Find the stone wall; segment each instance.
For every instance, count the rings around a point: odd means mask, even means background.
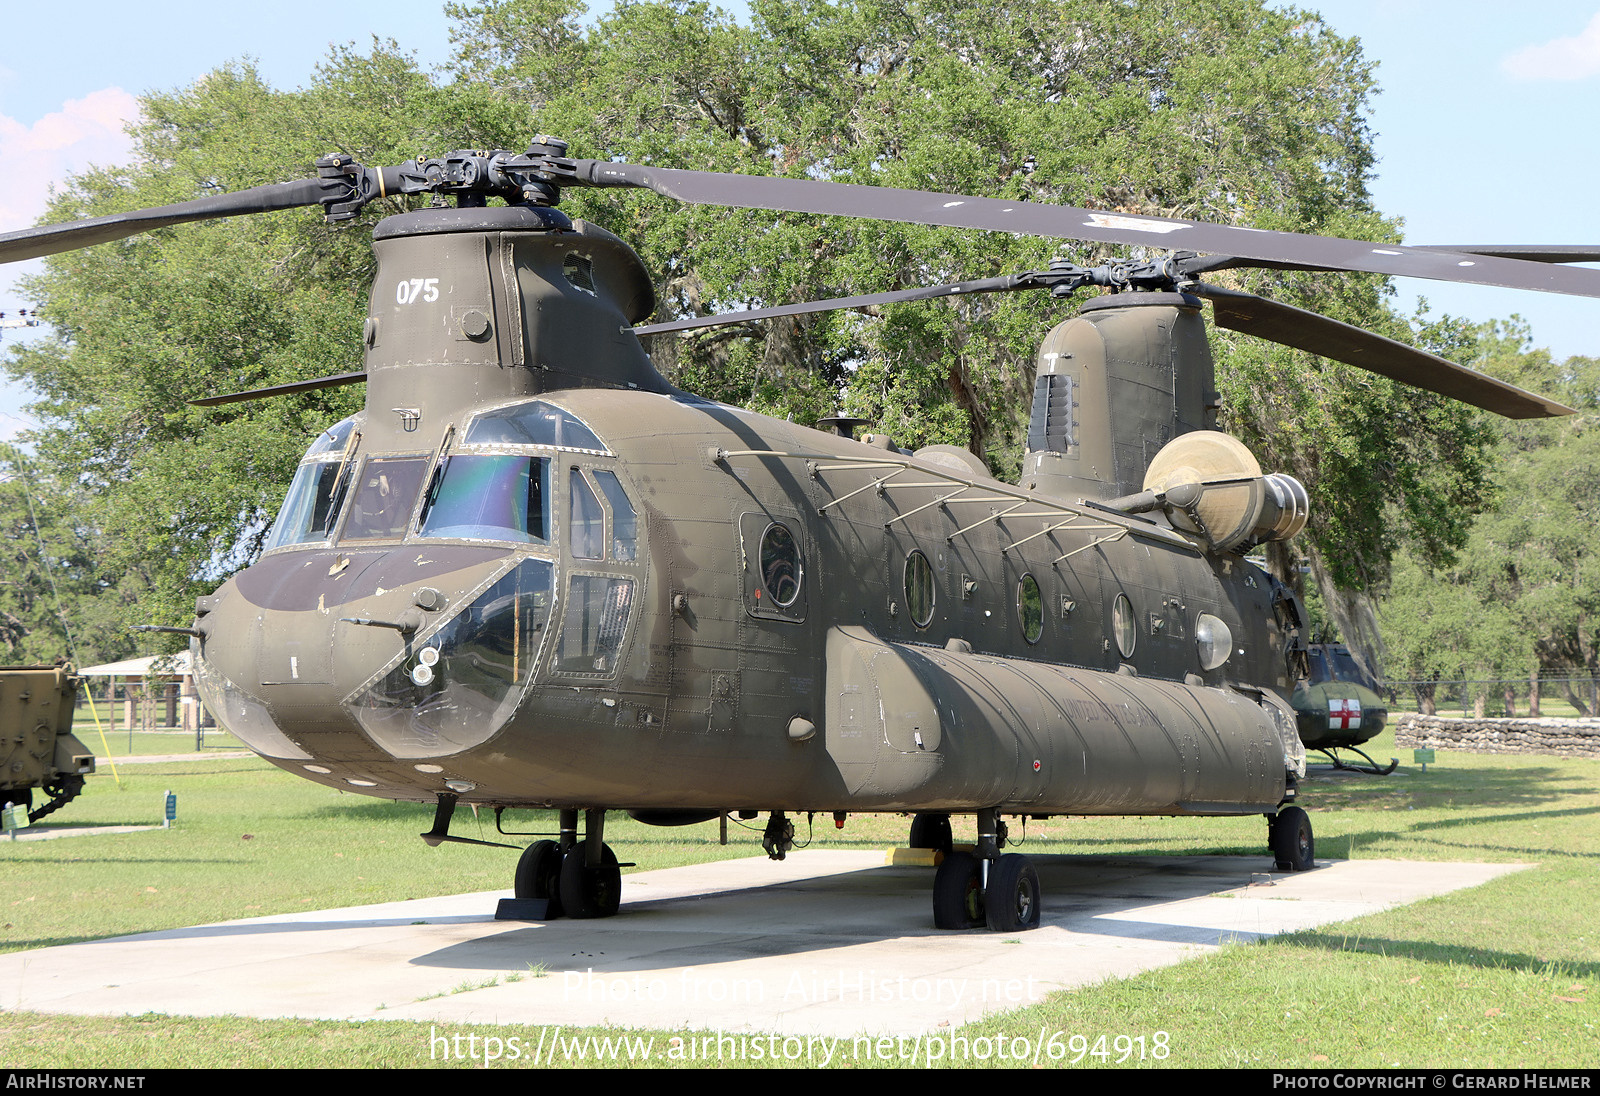
[[[1483,753],[1518,753],[1600,758],[1600,719],[1518,718],[1456,718],[1408,713],[1400,716],[1395,724],[1396,748],[1431,748]]]

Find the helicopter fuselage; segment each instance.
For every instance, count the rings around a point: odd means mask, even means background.
[[[337,787],[426,802],[453,788],[463,801],[503,806],[847,811],[1004,809],[1037,813],[1258,813],[1284,799],[1288,681],[1270,577],[1239,556],[1207,554],[1194,539],[1150,519],[1055,499],[940,462],[672,394],[580,388],[471,411],[403,451],[338,450],[344,513],[324,519],[324,541],[275,547],[206,602],[203,687],[222,720],[280,766]],[[496,424],[521,416],[555,424],[545,444],[510,444]],[[519,518],[494,517],[494,468],[518,471]],[[1218,621],[1229,639],[1208,658],[1200,637]]]

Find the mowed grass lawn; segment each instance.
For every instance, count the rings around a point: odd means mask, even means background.
[[[1118,1065],[1116,1036],[1145,1037],[1144,1054],[1130,1053],[1123,1066],[1438,1067],[1587,1067],[1600,1061],[1600,1017],[1595,991],[1600,962],[1600,760],[1441,753],[1425,774],[1409,763],[1386,779],[1316,772],[1301,798],[1316,826],[1319,858],[1512,861],[1537,865],[1479,887],[1334,926],[1244,946],[1147,974],[1079,989],[946,1036],[968,1049],[937,1065],[1015,1065],[978,1040],[1000,1031],[1054,1034],[1078,1067]],[[176,829],[42,842],[0,842],[0,950],[12,951],[107,936],[267,914],[508,887],[515,859],[508,851],[457,845],[428,849],[415,836],[431,824],[431,809],[342,794],[302,781],[252,758],[122,768],[120,785],[102,773],[79,800],[51,818],[53,825],[157,823],[165,790],[179,796]],[[17,1067],[338,1066],[418,1067],[448,1064],[428,1055],[428,1025],[215,1019],[60,1017],[6,1010],[0,986],[0,1065]],[[1251,819],[1059,819],[1029,825],[1029,853],[1264,855],[1264,822]],[[640,870],[759,852],[759,829],[732,828],[729,847],[718,845],[716,823],[680,830],[649,829],[619,818],[607,837]],[[821,816],[815,832],[818,846],[877,848],[904,842],[904,818],[861,816],[839,833]],[[492,817],[462,814],[452,832],[494,839]],[[1369,750],[1380,759],[1396,753],[1387,732]],[[676,1032],[654,1032],[654,1066]],[[511,828],[548,828],[519,814]],[[485,1027],[478,1034],[504,1037],[506,1029]],[[1151,1055],[1159,1031],[1165,1058]]]

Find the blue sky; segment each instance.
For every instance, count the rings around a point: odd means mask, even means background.
[[[1538,5],[1410,0],[1330,0],[1297,6],[1319,12],[1339,33],[1360,38],[1382,85],[1372,117],[1380,160],[1374,192],[1380,210],[1404,218],[1409,243],[1600,243],[1600,212],[1591,191],[1600,175],[1600,141],[1595,140],[1591,106],[1600,91],[1600,0],[1552,0]],[[451,53],[442,5],[351,0],[335,4],[280,0],[265,10],[234,5],[226,14],[162,0],[134,4],[82,0],[69,10],[28,3],[7,12],[0,55],[0,160],[7,168],[8,190],[0,195],[0,232],[28,226],[41,213],[50,182],[90,163],[114,163],[127,149],[119,130],[139,91],[183,86],[228,60],[251,55],[274,86],[292,88],[306,83],[331,44],[391,37],[427,65],[442,63]],[[1600,355],[1600,302],[1528,293],[1400,282],[1403,303],[1424,292],[1435,310],[1483,320],[1520,313],[1531,321],[1535,341],[1560,355]],[[25,392],[0,384],[0,440],[26,427]],[[25,302],[9,289],[10,269],[0,276],[0,310],[12,313]]]

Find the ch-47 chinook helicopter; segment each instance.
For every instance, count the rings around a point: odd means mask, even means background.
[[[608,810],[664,825],[770,812],[764,844],[777,857],[791,845],[793,813],[911,812],[914,845],[949,849],[951,814],[976,815],[977,850],[945,854],[932,887],[935,924],[1012,931],[1038,924],[1041,896],[1035,867],[1006,846],[1005,815],[1267,815],[1272,855],[1284,870],[1313,866],[1312,825],[1294,801],[1305,758],[1287,696],[1304,662],[1303,617],[1293,592],[1243,557],[1252,545],[1293,535],[1307,520],[1306,492],[1288,476],[1264,475],[1242,444],[1214,431],[1213,368],[1199,307],[1208,299],[1220,324],[1330,356],[1512,416],[1554,415],[1567,408],[1418,351],[1310,313],[1198,281],[1203,271],[1246,265],[1373,271],[1600,296],[1600,272],[1498,257],[1247,230],[1014,201],[568,159],[564,142],[539,136],[526,153],[464,151],[381,169],[327,156],[313,179],[0,237],[0,262],[67,250],[181,222],[320,203],[338,221],[382,195],[434,193],[441,201],[379,222],[363,372],[217,399],[245,398],[366,380],[366,409],[318,436],[300,465],[261,558],[198,603],[191,637],[205,701],[230,730],[276,765],[334,788],[437,805],[430,843],[447,840],[456,805],[559,810],[559,836],[523,850],[515,890],[544,916],[602,917],[618,911],[620,870],[604,835]],[[937,445],[911,454],[840,419],[816,431],[679,392],[656,371],[637,336],[716,320],[639,327],[655,308],[650,275],[622,240],[555,208],[569,186],[642,187],[681,201],[1013,232],[1183,251],[1158,261],[1044,272],[743,313],[737,319],[1032,286],[1063,295],[1089,283],[1120,291],[1091,301],[1044,338],[1021,483],[999,483],[967,452]]]

